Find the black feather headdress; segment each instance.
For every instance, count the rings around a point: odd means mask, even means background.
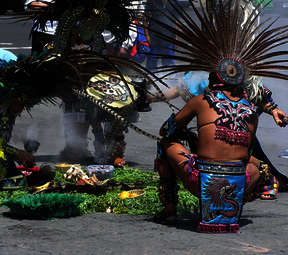
[[[56,0],[52,2],[45,2],[48,6],[47,8],[43,8],[43,11],[39,12],[31,12],[29,16],[35,21],[32,30],[39,26],[45,32],[46,23],[50,21],[51,22],[55,20],[58,21],[55,37],[55,49],[59,52],[63,51],[71,45],[72,29],[78,26],[79,34],[83,36],[82,41],[95,39],[95,37],[99,38],[104,29],[109,30],[114,36],[116,41],[122,42],[129,37],[129,24],[135,19],[136,11],[131,6],[133,7],[132,0]]]
[[[227,84],[241,84],[251,76],[260,76],[276,78],[288,80],[288,75],[275,70],[288,70],[288,66],[282,63],[288,62],[288,60],[282,58],[288,56],[288,51],[277,50],[277,47],[288,43],[288,25],[277,27],[272,27],[276,20],[272,21],[268,19],[262,22],[258,23],[260,14],[268,3],[263,1],[251,8],[253,1],[249,0],[245,1],[237,0],[217,0],[217,8],[209,8],[209,5],[203,6],[202,0],[198,9],[191,0],[190,3],[194,14],[191,15],[175,1],[167,0],[173,8],[175,12],[163,13],[173,24],[172,27],[158,20],[154,20],[162,27],[162,31],[157,31],[159,38],[167,41],[175,45],[175,50],[176,56],[171,56],[157,55],[161,57],[172,58],[182,63],[172,66],[163,66],[158,69],[169,73],[167,75],[180,72],[195,71],[217,72],[221,79]],[[167,36],[165,30],[174,33],[178,38],[178,40],[171,36]]]
[[[48,21],[57,20],[58,23],[54,40],[52,50],[44,51],[38,56],[28,57],[0,70],[0,83],[2,79],[5,88],[10,88],[8,93],[0,88],[0,95],[2,90],[3,96],[11,98],[25,98],[25,104],[26,108],[30,108],[35,104],[47,99],[51,101],[56,97],[70,96],[71,92],[81,98],[87,99],[129,126],[138,132],[139,130],[110,108],[100,99],[95,99],[88,95],[86,89],[90,78],[100,73],[122,80],[128,92],[131,96],[132,106],[135,106],[137,103],[130,90],[129,85],[122,72],[123,68],[131,70],[138,75],[144,78],[153,85],[170,107],[176,107],[168,103],[160,89],[155,83],[155,80],[165,85],[167,85],[148,70],[135,61],[115,56],[107,56],[100,50],[91,50],[73,51],[71,47],[73,34],[75,30],[84,42],[91,39],[96,43],[99,49],[104,46],[101,35],[104,29],[110,30],[118,42],[121,42],[129,37],[129,26],[134,17],[134,10],[131,0],[56,0],[51,3],[46,2],[49,6],[42,12],[33,14],[29,17],[34,17],[35,25],[44,28]],[[139,85],[138,90],[147,90]],[[142,131],[141,134],[149,135]],[[134,88],[138,85],[133,84]],[[149,136],[155,139],[157,137]]]

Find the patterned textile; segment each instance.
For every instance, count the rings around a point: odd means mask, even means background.
[[[275,178],[277,177],[271,175],[269,179],[269,180],[266,181],[264,186],[261,188],[260,197],[263,199],[265,199],[263,196],[263,195],[268,197],[266,199],[276,199],[278,194],[279,185],[279,181]]]
[[[173,133],[174,135],[176,130],[175,113],[172,113],[168,119],[164,122],[161,128],[163,133],[163,137],[168,138],[172,136],[173,136]]]
[[[210,162],[199,160],[197,160],[196,164],[199,171],[200,189],[201,220],[198,229],[201,232],[221,233],[226,232],[238,232],[239,228],[239,222],[242,210],[246,176],[246,165],[243,161],[231,162],[226,161],[224,162]]]
[[[215,138],[226,142],[232,145],[237,145],[248,146],[248,142],[249,134],[248,124],[256,115],[254,105],[249,103],[246,99],[241,99],[237,101],[233,101],[226,97],[224,93],[219,91],[212,91],[208,92],[205,92],[204,97],[208,102],[211,107],[221,116],[213,122],[216,126]]]
[[[183,152],[183,154],[187,159],[188,160],[183,163],[188,164],[189,184],[189,189],[192,194],[198,197],[200,196],[199,181],[199,170],[197,169],[196,162],[198,156],[195,154],[187,154]]]

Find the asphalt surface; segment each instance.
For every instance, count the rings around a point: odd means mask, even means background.
[[[5,216],[6,208],[0,208],[0,254],[111,254],[169,254],[174,255],[181,254],[288,254],[287,234],[288,230],[288,193],[281,193],[278,200],[270,201],[263,201],[259,200],[245,205],[242,213],[240,234],[222,234],[214,235],[200,234],[195,231],[196,217],[191,215],[181,216],[176,226],[169,227],[153,223],[150,216],[137,216],[105,214],[101,213],[66,219],[42,220],[17,220]],[[57,162],[57,156],[64,146],[64,138],[61,111],[58,106],[37,106],[31,111],[32,118],[27,114],[23,114],[16,122],[11,143],[23,149],[23,140],[27,135],[27,128],[31,134],[40,141],[41,145],[36,155],[38,161]],[[262,115],[260,121],[257,135],[261,142],[264,150],[275,165],[284,172],[288,173],[288,160],[279,158],[280,152],[288,147],[288,141],[287,128],[279,128],[273,122],[270,116]],[[129,165],[146,170],[153,170],[153,162],[156,150],[156,142],[138,134],[130,130],[126,137],[127,147],[125,158]],[[15,53],[29,53],[30,42],[28,36],[31,24],[29,22],[23,23],[12,23],[8,20],[0,20],[0,28],[1,34],[0,47],[10,49]],[[161,125],[171,112],[164,103],[155,103],[152,112],[141,114],[141,119],[136,125],[156,135]],[[269,79],[264,79],[265,85],[272,89],[274,99],[284,111],[288,112],[288,89],[287,82]],[[287,24],[288,19],[282,17],[279,21],[282,25]],[[182,100],[178,99],[173,102],[179,106],[183,105]],[[92,151],[92,137],[90,131],[89,138],[90,148]],[[170,80],[171,85],[180,81]]]

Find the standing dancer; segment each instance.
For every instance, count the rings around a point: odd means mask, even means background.
[[[117,1],[108,0],[102,1],[65,1],[55,0],[41,13],[35,17],[35,25],[44,26],[49,19],[58,20],[53,47],[47,54],[52,54],[54,58],[61,57],[70,57],[75,60],[81,73],[80,75],[86,83],[92,96],[96,97],[100,101],[110,102],[109,107],[113,108],[118,114],[122,114],[127,118],[131,117],[131,113],[136,112],[137,104],[136,99],[142,96],[137,93],[132,94],[128,84],[133,87],[131,80],[122,74],[125,67],[139,71],[142,68],[132,61],[126,60],[117,56],[111,56],[105,53],[106,46],[102,34],[104,30],[109,30],[115,38],[115,41],[120,44],[129,37],[129,26],[135,18],[133,8],[129,8],[132,1],[121,0]],[[117,157],[119,163],[124,164],[123,158],[125,149],[124,133],[127,127],[112,117],[107,117],[105,113],[97,114],[93,111],[81,112],[85,104],[89,104],[88,100],[79,106],[73,107],[76,98],[68,94],[64,97],[64,101],[69,103],[66,111],[69,115],[69,111],[75,112],[75,107],[79,111],[83,121],[78,125],[74,136],[67,134],[67,145],[71,144],[73,137],[76,137],[83,141],[81,134],[87,134],[82,130],[87,130],[87,118],[98,125],[92,130],[101,135],[104,144],[98,142],[102,140],[98,137],[95,145],[95,152],[103,156],[105,163],[112,163]],[[71,159],[77,160],[73,155],[79,155],[76,148],[75,153],[63,153],[64,155],[71,154]],[[103,126],[101,122],[105,122],[103,134]],[[105,115],[99,120],[99,115]],[[99,157],[95,160],[99,161]]]
[[[128,38],[128,28],[132,17],[126,7],[131,5],[129,1],[119,1],[115,4],[110,1],[53,1],[40,3],[36,1],[28,1],[26,6],[35,11],[40,10],[35,13],[34,26],[43,32],[51,20],[57,20],[57,23],[53,24],[54,34],[51,46],[51,50],[62,54],[85,51],[87,53],[105,55],[106,45],[104,36],[110,34],[109,43],[113,37],[115,42],[121,42]],[[113,163],[114,159],[118,157],[123,158],[125,149],[124,133],[125,127],[121,128],[121,124],[117,123],[113,123],[114,119],[108,118],[106,113],[86,100],[82,100],[70,94],[66,94],[63,98],[64,103],[63,108],[63,119],[65,139],[65,148],[60,154],[61,159],[71,162],[94,163]],[[92,132],[94,136],[94,147],[95,151],[92,159],[88,149],[87,135],[90,125],[92,128]],[[39,34],[39,31],[33,31],[32,34]],[[111,32],[108,34],[107,27]],[[97,73],[96,67],[95,74]]]

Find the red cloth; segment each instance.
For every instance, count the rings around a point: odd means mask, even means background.
[[[40,168],[35,166],[36,167],[31,168],[27,168],[23,166],[19,166],[18,165],[17,170],[19,170],[23,175],[28,176],[32,174],[34,172],[40,171]]]
[[[23,166],[17,166],[17,169],[20,171],[26,171],[24,170],[33,172],[37,171],[40,171],[40,167],[36,167],[36,166],[32,168],[27,168]]]

